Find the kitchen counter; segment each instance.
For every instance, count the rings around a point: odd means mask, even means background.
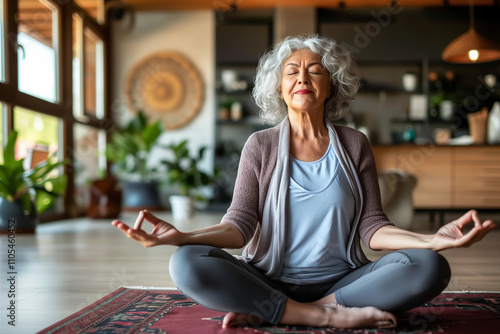
[[[500,145],[476,145],[460,146],[428,144],[424,145],[407,144],[399,145],[376,145],[372,146],[376,161],[378,171],[398,170],[413,175],[417,177],[417,184],[414,190],[414,208],[419,209],[466,209],[470,208],[483,209],[500,209]]]

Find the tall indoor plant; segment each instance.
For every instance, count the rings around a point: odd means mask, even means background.
[[[17,160],[15,158],[15,145],[18,134],[16,131],[12,131],[9,136],[6,146],[3,153],[3,164],[0,165],[0,233],[8,233],[12,231],[12,227],[15,227],[16,233],[34,233],[38,219],[38,214],[48,210],[54,203],[57,198],[66,190],[67,180],[66,175],[54,175],[51,173],[66,162],[64,161],[55,161],[52,157],[27,170],[23,167],[24,158]]]
[[[215,181],[217,172],[209,174],[200,170],[198,164],[203,158],[206,150],[205,146],[201,147],[196,156],[192,156],[188,147],[188,139],[176,144],[171,144],[165,147],[171,152],[172,159],[162,161],[168,167],[167,178],[168,184],[175,186],[178,190],[179,194],[170,196],[170,201],[174,220],[182,221],[188,219],[192,214],[194,210],[194,201],[206,202],[207,198],[202,193],[201,188],[209,185]]]
[[[124,209],[132,210],[141,209],[150,209],[152,210],[161,208],[158,190],[158,186],[160,177],[157,168],[148,164],[153,150],[157,145],[158,139],[163,132],[163,129],[160,121],[150,122],[145,116],[141,110],[124,126],[118,128],[111,134],[111,138],[106,150],[106,155],[109,161],[113,162],[112,171],[122,183],[123,192],[122,201]]]

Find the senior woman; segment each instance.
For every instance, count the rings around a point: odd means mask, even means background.
[[[448,262],[436,251],[456,247],[466,247],[478,241],[496,226],[491,220],[482,222],[473,210],[441,228],[436,234],[422,235],[395,227],[382,211],[375,162],[367,139],[359,132],[347,127],[332,125],[331,120],[341,119],[348,110],[350,102],[357,93],[359,82],[354,63],[348,51],[333,40],[317,36],[288,38],[276,45],[261,58],[257,71],[253,95],[264,119],[279,125],[256,133],[248,139],[242,152],[232,203],[220,224],[186,234],[146,211],[140,212],[133,229],[118,220],[113,222],[123,233],[147,247],[163,244],[181,246],[171,257],[170,273],[180,291],[208,308],[228,312],[223,322],[223,328],[246,322],[260,322],[342,328],[366,327],[393,328],[397,322],[395,314],[414,308],[438,295],[447,285],[451,276]],[[361,241],[371,249],[394,251],[371,263],[362,252]],[[221,248],[239,248],[245,246],[243,255],[237,259]],[[140,229],[144,219],[155,227],[151,235]],[[472,222],[474,226],[467,234],[462,233],[464,226]]]

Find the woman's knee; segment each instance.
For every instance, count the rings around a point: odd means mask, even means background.
[[[182,287],[199,285],[203,275],[202,271],[203,271],[202,259],[207,255],[211,248],[210,246],[194,245],[186,245],[178,248],[173,254],[170,260],[169,268],[170,274],[174,282],[180,290]]]
[[[448,262],[445,257],[435,251],[424,249],[413,249],[403,251],[411,260],[412,264],[418,267],[418,273],[423,283],[424,284],[433,285],[432,289],[443,290],[449,283],[451,276],[451,270]]]

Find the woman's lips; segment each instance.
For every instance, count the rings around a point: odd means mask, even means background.
[[[311,94],[312,92],[312,91],[305,89],[301,89],[297,91],[296,90],[295,94],[302,95],[307,94]]]

